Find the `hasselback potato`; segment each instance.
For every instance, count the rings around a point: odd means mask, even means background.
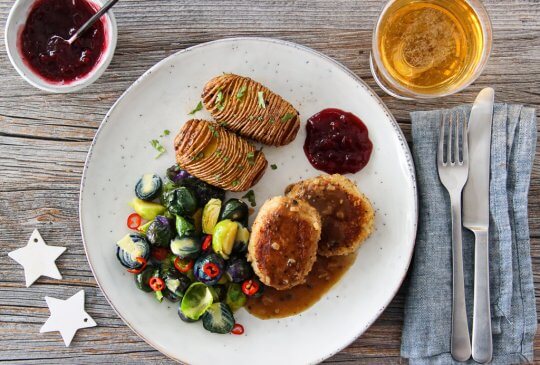
[[[242,136],[268,145],[279,146],[286,145],[295,139],[300,126],[299,113],[290,103],[261,84],[249,78],[233,74],[223,74],[212,79],[205,85],[202,96],[203,102],[206,108],[220,125]]]
[[[212,185],[231,191],[245,191],[257,183],[264,173],[267,163],[264,154],[246,140],[212,122],[201,120],[193,119],[186,122],[181,129],[175,140],[175,150],[177,162],[180,166],[194,176]]]

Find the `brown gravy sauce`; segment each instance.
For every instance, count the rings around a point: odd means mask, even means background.
[[[316,261],[305,283],[286,290],[277,290],[267,286],[262,296],[258,298],[249,298],[245,308],[253,315],[261,319],[281,318],[295,315],[306,310],[318,301],[323,295],[329,291],[332,286],[340,280],[354,262],[357,254],[356,253],[348,255],[328,257],[318,256]]]

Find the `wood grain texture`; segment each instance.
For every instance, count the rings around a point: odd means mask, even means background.
[[[199,43],[232,36],[256,36],[275,37],[300,43],[320,51],[343,63],[373,87],[395,115],[406,135],[410,139],[409,111],[445,107],[473,101],[476,93],[485,86],[494,86],[499,101],[521,103],[540,108],[540,4],[538,0],[486,0],[486,6],[492,18],[494,31],[494,48],[485,72],[471,87],[457,95],[433,101],[403,102],[385,95],[375,84],[369,70],[368,60],[371,43],[371,30],[384,1],[277,0],[257,1],[233,0],[197,0],[193,1],[163,0],[123,0],[114,8],[120,30],[116,55],[107,71],[93,86],[73,95],[49,95],[26,84],[10,65],[3,42],[0,46],[0,341],[0,360],[13,363],[112,364],[129,363],[168,364],[173,363],[140,339],[118,318],[97,287],[85,257],[78,226],[78,189],[86,153],[97,128],[108,109],[127,87],[152,65],[174,52]],[[406,364],[399,356],[405,283],[399,293],[374,325],[359,340],[326,362],[346,364]],[[38,227],[47,243],[69,247],[57,262],[64,279],[60,281],[42,278],[30,288],[25,288],[20,266],[6,256],[8,252],[25,244],[32,230]],[[70,348],[65,348],[58,333],[38,334],[49,313],[43,297],[47,295],[66,299],[81,288],[86,289],[86,308],[100,326],[78,332]],[[529,204],[533,268],[538,307],[540,301],[540,163],[537,159],[533,169]],[[0,0],[0,28],[3,29],[13,0]],[[536,358],[540,358],[540,337],[535,344]]]

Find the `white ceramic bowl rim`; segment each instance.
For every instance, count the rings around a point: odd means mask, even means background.
[[[33,6],[37,0],[17,0],[12,7],[7,20],[5,30],[5,43],[8,56],[13,66],[23,79],[33,86],[45,91],[55,93],[65,93],[77,91],[93,83],[102,75],[109,65],[113,57],[117,41],[117,22],[111,9],[105,15],[105,35],[107,40],[106,47],[101,57],[96,65],[88,74],[81,78],[72,82],[65,84],[48,81],[30,69],[22,57],[18,47],[20,31],[26,20]],[[103,0],[85,0],[100,6],[103,6]]]
[[[399,285],[397,285],[392,294],[380,309],[379,314],[372,319],[365,328],[359,328],[355,338],[319,360],[320,362],[338,353],[347,347],[365,332],[385,309],[397,293],[407,274],[413,255],[418,222],[418,196],[414,164],[410,150],[400,127],[388,108],[373,90],[360,78],[341,63],[322,53],[305,46],[279,39],[259,37],[233,37],[215,40],[183,49],[163,59],[150,68],[131,85],[125,91],[110,108],[99,127],[89,149],[83,170],[79,196],[79,220],[82,240],[89,265],[100,289],[112,308],[128,327],[147,343],[171,359],[187,364],[185,361],[176,359],[169,351],[137,331],[131,323],[124,318],[104,291],[100,282],[94,270],[94,266],[88,253],[82,217],[82,199],[88,167],[94,146],[97,142],[103,128],[109,121],[109,117],[116,107],[131,90],[171,58],[183,53],[202,47],[217,43],[223,43],[247,40],[274,43],[303,50],[332,63],[366,88],[371,95],[386,112],[399,140],[402,142],[403,150],[406,160],[413,189],[414,213],[413,211],[414,221],[409,240],[412,246],[408,256],[403,259],[406,263],[404,270],[400,273],[401,277]]]

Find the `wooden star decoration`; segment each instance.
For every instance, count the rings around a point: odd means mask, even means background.
[[[63,300],[50,297],[45,297],[48,306],[51,314],[45,323],[41,328],[40,333],[56,331],[59,331],[64,341],[66,347],[68,347],[78,329],[93,327],[97,325],[90,315],[84,310],[84,303],[85,293],[83,289],[71,297],[66,300]]]
[[[43,239],[37,229],[35,229],[30,238],[27,245],[23,247],[8,253],[11,258],[23,266],[25,275],[26,287],[28,287],[34,283],[40,276],[45,276],[56,279],[63,279],[56,265],[55,260],[67,249],[64,247],[52,246],[48,246]]]

